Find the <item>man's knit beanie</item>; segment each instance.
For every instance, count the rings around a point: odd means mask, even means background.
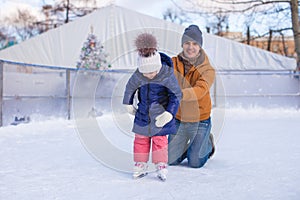
[[[202,33],[198,26],[196,25],[190,25],[190,26],[186,28],[182,37],[182,41],[181,44],[182,46],[185,42],[192,41],[196,42],[201,48],[203,43]]]

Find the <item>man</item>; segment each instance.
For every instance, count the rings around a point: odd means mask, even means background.
[[[174,135],[170,135],[168,140],[169,144],[169,165],[178,165],[187,157],[189,167],[198,168],[202,167],[213,154],[214,152],[214,144],[212,135],[210,134],[211,128],[211,120],[210,116],[212,107],[210,94],[210,90],[215,78],[215,69],[212,67],[206,54],[202,48],[203,40],[202,33],[197,25],[191,25],[187,28],[186,28],[182,37],[182,45],[183,51],[176,56],[172,58],[174,66],[175,75],[181,88],[183,96],[181,102],[180,107],[176,115],[176,123],[177,133]]]

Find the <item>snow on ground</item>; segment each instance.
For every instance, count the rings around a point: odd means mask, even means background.
[[[32,200],[39,199],[71,200],[83,199],[87,200],[102,199],[206,199],[213,200],[217,199],[244,200],[262,199],[279,200],[295,200],[300,198],[300,172],[299,168],[300,162],[300,136],[299,131],[300,111],[279,108],[270,110],[260,109],[234,109],[226,110],[224,124],[221,135],[217,139],[217,150],[215,155],[202,169],[194,169],[186,167],[186,163],[180,166],[169,167],[168,181],[164,182],[159,182],[153,173],[139,180],[132,180],[131,174],[117,171],[104,166],[90,155],[82,145],[77,132],[75,122],[59,119],[41,122],[33,122],[16,126],[0,127],[0,199],[7,200]],[[127,146],[133,146],[129,141]],[[113,120],[110,125],[113,126]],[[108,116],[104,115],[99,118]]]

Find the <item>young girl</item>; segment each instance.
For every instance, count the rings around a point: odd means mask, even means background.
[[[175,134],[176,130],[174,117],[178,109],[181,97],[181,91],[174,75],[174,71],[171,58],[165,54],[157,52],[157,44],[156,39],[152,34],[144,33],[137,36],[135,43],[138,52],[137,63],[138,67],[137,69],[130,78],[126,86],[123,101],[129,113],[135,115],[134,123],[132,131],[135,133],[134,146],[134,161],[135,161],[133,177],[136,178],[142,177],[146,175],[147,165],[149,158],[151,143],[152,141],[152,162],[156,165],[157,175],[161,180],[166,181],[168,156],[168,143],[167,134]],[[134,96],[137,91],[138,95],[138,107],[136,108],[132,105]]]

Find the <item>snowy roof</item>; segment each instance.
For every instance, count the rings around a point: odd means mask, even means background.
[[[153,34],[157,37],[159,45],[159,50],[165,52],[171,56],[178,54],[182,49],[180,44],[184,26],[142,14],[135,11],[126,9],[122,7],[112,5],[97,10],[90,14],[76,20],[72,22],[51,30],[12,47],[0,51],[0,59],[5,61],[43,66],[76,68],[76,64],[79,60],[81,49],[88,36],[93,26],[93,32],[104,46],[105,51],[109,54],[108,60],[112,65],[114,69],[133,69],[136,65],[136,54],[134,46],[134,40],[137,35],[142,32],[149,32]],[[292,70],[296,69],[296,60],[243,44],[203,32],[204,42],[204,47],[212,63],[217,70]]]

